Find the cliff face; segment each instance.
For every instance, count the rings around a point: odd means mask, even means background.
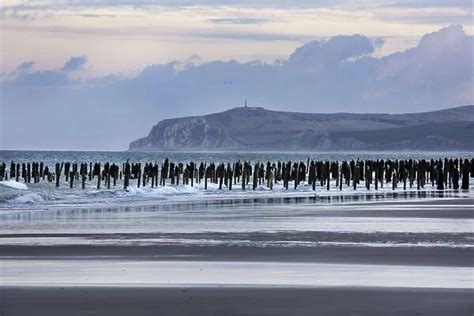
[[[474,150],[474,106],[465,106],[439,111],[420,113],[389,115],[391,114],[356,114],[346,113],[324,114],[271,111],[261,108],[236,108],[223,112],[207,115],[163,120],[153,127],[148,136],[136,140],[130,143],[129,149],[136,151],[177,150],[282,150],[286,151],[297,150],[392,150],[407,149],[440,150]]]

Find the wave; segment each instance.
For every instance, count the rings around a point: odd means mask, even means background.
[[[206,190],[203,183],[195,183],[193,187],[189,185],[173,185],[159,186],[152,188],[150,186],[138,188],[135,181],[127,190],[123,190],[123,186],[119,185],[110,189],[98,189],[92,185],[87,185],[85,190],[75,187],[71,189],[65,185],[57,188],[51,183],[27,184],[11,181],[4,181],[0,187],[0,208],[14,208],[18,205],[37,205],[76,206],[80,204],[94,205],[99,204],[128,204],[132,203],[136,205],[142,203],[147,204],[160,201],[178,202],[192,200],[200,201],[207,200],[262,198],[289,198],[310,197],[322,202],[335,203],[358,202],[356,203],[373,202],[383,200],[429,198],[429,199],[446,198],[471,197],[474,190],[474,183],[469,192],[448,190],[441,192],[426,190],[418,191],[414,188],[409,188],[405,191],[401,190],[393,191],[391,187],[379,188],[378,191],[361,188],[355,191],[350,187],[344,187],[341,191],[333,187],[328,191],[323,187],[317,186],[315,191],[307,184],[300,185],[297,190],[292,189],[286,190],[281,183],[275,184],[273,190],[268,189],[264,183],[255,190],[248,188],[244,190],[239,186],[234,186],[231,192],[226,186],[220,190],[218,184],[209,183]]]
[[[7,187],[20,190],[27,190],[28,188],[26,184],[10,180],[6,181],[1,181],[0,184]]]
[[[21,195],[11,199],[7,201],[7,203],[12,204],[36,204],[45,202],[44,198],[38,194],[36,193],[27,193],[22,195]]]

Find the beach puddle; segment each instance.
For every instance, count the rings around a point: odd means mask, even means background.
[[[268,286],[313,287],[341,286],[348,287],[402,287],[425,288],[472,288],[474,284],[474,274],[472,268],[462,267],[448,267],[354,264],[291,263],[271,262],[220,262],[198,261],[133,261],[85,260],[80,262],[55,260],[3,260],[2,265],[2,285],[18,285],[45,286],[58,285],[77,286],[81,285],[94,286],[114,285],[155,286],[176,286],[183,285],[206,286]]]

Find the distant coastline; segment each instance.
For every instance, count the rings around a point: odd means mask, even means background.
[[[298,151],[402,151],[406,150],[433,151],[474,150],[474,104],[430,112],[400,114],[308,113],[273,111],[258,107],[240,107],[217,113],[200,116],[194,116],[162,120],[152,128],[148,136],[132,141],[129,146],[129,151],[142,151],[146,152],[165,151],[244,151],[248,152],[269,151],[287,152]]]

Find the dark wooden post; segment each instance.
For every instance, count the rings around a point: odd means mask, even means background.
[[[344,173],[342,169],[342,165],[341,167],[340,176],[339,186],[339,190],[343,191],[342,190],[343,182],[343,175]]]
[[[294,169],[295,167],[294,174],[295,175],[293,181],[294,179],[294,189],[296,190],[298,185],[299,169],[299,164],[295,164]]]
[[[422,174],[422,170],[421,161],[415,161],[413,166],[415,174],[417,185],[417,190],[418,192],[421,188]]]
[[[129,161],[127,160],[126,164],[125,162],[124,177],[124,190],[127,190],[129,185],[129,183],[131,172],[131,167]]]
[[[60,184],[60,177],[62,166],[62,162],[61,165],[58,163],[56,163],[55,169],[56,183],[56,187],[59,187],[60,186],[59,182]]]
[[[268,178],[269,178],[269,184],[270,190],[273,190],[273,186],[274,176],[273,167],[270,167]]]
[[[176,168],[177,172],[176,173],[176,185],[179,186],[180,178],[180,170],[178,165]]]
[[[440,159],[439,164],[437,167],[438,171],[437,172],[437,190],[444,190],[445,178],[444,172],[441,160]]]
[[[30,163],[27,163],[27,182],[30,183],[31,181],[31,167]]]
[[[258,170],[259,162],[257,162],[254,167],[253,174],[253,178],[252,189],[255,190],[256,190],[258,182]]]
[[[356,190],[357,188],[357,184],[360,174],[360,168],[358,164],[354,167],[353,184],[353,189]]]
[[[99,175],[97,177],[97,189],[100,189],[101,181],[100,167],[100,163],[98,164],[99,168]]]
[[[453,167],[452,180],[453,189],[456,190],[460,189],[459,188],[459,182],[460,174],[457,165]]]
[[[327,191],[331,190],[330,189],[330,177],[331,179],[330,170],[330,163],[331,162],[327,161],[326,166],[326,170],[327,186]]]
[[[395,190],[397,185],[397,178],[398,176],[396,171],[394,170],[392,174],[392,190]]]
[[[218,173],[219,179],[219,190],[222,190],[223,180],[223,165],[221,165],[223,164],[219,165]]]
[[[376,192],[378,189],[379,173],[379,162],[377,159],[377,162],[375,164],[375,178],[374,185]]]
[[[207,190],[208,184],[208,175],[210,170],[209,169],[209,165],[206,169],[205,167],[204,178],[205,190]]]
[[[470,174],[469,176],[470,171],[470,167],[471,168],[474,166],[470,166],[470,163],[468,159],[465,159],[464,163],[462,165],[462,184],[461,189],[465,190],[469,190],[469,186],[470,178],[469,180]]]
[[[85,188],[86,179],[87,177],[85,173],[83,174],[82,175],[82,187],[81,185],[82,189],[86,189]]]
[[[142,173],[141,166],[139,163],[139,168],[137,182],[137,188],[140,188],[141,182],[141,177]]]
[[[191,187],[193,187],[194,183],[194,171],[195,167],[194,162],[191,162],[190,165],[190,174],[189,174],[191,181]]]
[[[75,176],[73,171],[70,171],[70,180],[69,178],[70,182],[70,186],[71,190],[73,188],[74,176]]]
[[[235,163],[231,168],[229,164],[228,166],[229,170],[228,179],[229,186],[229,190],[232,190],[233,176],[235,167]]]

